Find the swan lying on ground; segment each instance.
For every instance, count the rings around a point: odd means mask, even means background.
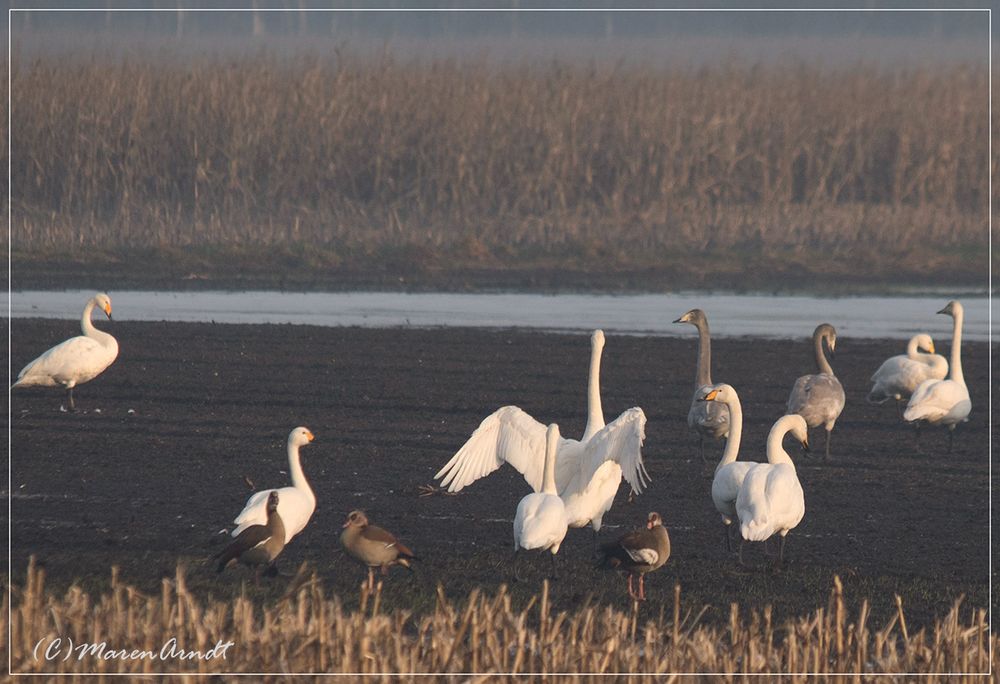
[[[866,399],[871,403],[880,405],[891,398],[897,402],[908,401],[912,394],[920,384],[926,380],[944,379],[948,372],[948,362],[944,357],[935,353],[933,341],[929,335],[922,333],[912,337],[908,344],[906,354],[893,356],[886,360],[871,377],[873,386]]]

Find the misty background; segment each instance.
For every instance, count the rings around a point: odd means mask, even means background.
[[[823,11],[823,2],[799,2],[796,7],[817,11],[751,11],[752,7],[774,10],[788,3],[713,2],[718,11],[652,11],[652,3],[634,3],[638,11],[601,11],[601,3],[547,3],[544,12],[538,2],[437,2],[438,11],[418,11],[407,1],[327,3],[318,0],[141,2],[101,0],[82,12],[79,3],[30,1],[19,3],[12,15],[11,37],[16,55],[83,53],[165,56],[232,55],[263,50],[273,54],[340,49],[413,58],[449,58],[611,60],[648,64],[697,64],[725,59],[764,61],[795,59],[821,63],[927,63],[988,60],[988,14],[973,2],[950,3],[953,11],[888,11],[934,5],[930,3],[864,3],[868,11]],[[684,8],[689,2],[657,3],[659,9]],[[506,7],[509,11],[475,11]]]

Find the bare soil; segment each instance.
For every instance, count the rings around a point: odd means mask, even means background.
[[[61,413],[59,390],[33,389],[14,392],[11,416],[13,582],[20,582],[31,554],[47,567],[49,587],[107,588],[112,564],[140,590],[154,592],[179,561],[188,565],[190,587],[209,596],[227,597],[245,590],[267,601],[281,595],[289,581],[281,576],[255,588],[242,568],[217,576],[207,559],[219,549],[251,490],[288,483],[284,441],[291,428],[306,424],[318,438],[303,451],[305,470],[317,494],[318,508],[309,526],[284,550],[282,572],[290,575],[305,560],[350,606],[365,572],[338,547],[341,522],[354,507],[401,537],[422,559],[413,575],[395,568],[385,584],[384,606],[421,612],[433,608],[438,583],[451,598],[510,582],[511,522],[517,502],[529,489],[509,466],[454,496],[418,494],[485,416],[502,405],[516,403],[543,422],[557,422],[568,437],[583,433],[589,344],[586,336],[503,330],[422,330],[115,322],[109,326],[121,344],[120,358],[104,375],[77,390],[78,413]],[[847,390],[847,406],[833,434],[833,456],[830,462],[792,450],[806,494],[806,517],[787,539],[788,568],[774,573],[758,544],[748,549],[746,570],[725,550],[722,525],[709,497],[712,466],[703,464],[685,422],[693,379],[696,341],[693,329],[685,339],[608,336],[601,378],[607,419],[632,406],[642,406],[648,418],[645,458],[654,483],[630,505],[624,484],[599,536],[606,541],[643,522],[649,510],[660,511],[672,536],[673,556],[646,581],[650,616],[672,604],[673,585],[680,582],[684,610],[711,606],[701,620],[724,623],[734,602],[745,611],[773,604],[776,623],[826,604],[834,575],[841,576],[849,602],[871,599],[874,625],[888,621],[899,593],[912,630],[940,616],[964,593],[966,606],[983,607],[990,601],[988,346],[964,344],[963,363],[974,406],[969,423],[960,426],[950,455],[944,430],[925,430],[920,449],[892,406],[867,405],[868,377],[884,358],[901,351],[902,342],[839,340],[834,367]],[[763,460],[765,434],[782,411],[793,380],[814,366],[807,341],[716,340],[713,377],[739,389],[746,414],[742,459]],[[626,605],[623,578],[593,565],[591,531],[571,530],[558,558],[561,576],[553,585],[555,606],[568,610],[588,600]],[[12,369],[76,331],[72,321],[12,320]],[[548,558],[526,557],[514,596],[525,602],[548,571]],[[821,453],[822,434],[817,430],[810,439]],[[717,460],[723,446],[712,444],[708,453]]]

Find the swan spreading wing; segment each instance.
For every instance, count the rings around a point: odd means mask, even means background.
[[[533,491],[541,492],[547,427],[516,406],[505,406],[484,419],[466,443],[435,476],[451,492],[456,492],[508,463],[520,472]],[[641,409],[632,407],[585,442],[560,438],[555,469],[556,486],[561,496],[574,478],[586,486],[601,465],[609,460],[620,464],[625,478],[638,494],[648,484],[649,478],[642,461],[641,448],[644,438],[645,417]]]
[[[589,483],[599,468],[607,461],[613,461],[621,467],[623,476],[636,494],[640,494],[650,481],[642,459],[641,449],[645,436],[644,430],[646,419],[643,411],[636,406],[627,410],[613,422],[609,423],[584,444],[578,462],[581,483]],[[557,459],[557,484],[559,472]]]

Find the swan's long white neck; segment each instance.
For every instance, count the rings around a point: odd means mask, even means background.
[[[91,298],[87,303],[83,311],[81,322],[81,327],[85,336],[97,338],[95,334],[101,332],[93,324],[91,318],[92,312],[96,305],[96,299]]]
[[[546,445],[542,493],[546,494],[557,495],[554,473],[558,446],[559,435],[559,431],[550,427],[546,436],[547,440]]]
[[[916,360],[920,359],[921,355],[918,349],[918,343],[919,345],[918,337],[914,335],[909,341],[907,347],[907,357],[911,359]]]
[[[818,332],[814,334],[813,339],[816,361],[819,372],[832,375],[834,374],[831,366],[826,357],[823,347],[824,334]]]
[[[710,333],[707,320],[698,319],[696,325],[699,335],[699,346],[697,362],[696,380],[695,387],[700,387],[712,384],[711,375],[711,352]]]
[[[587,441],[605,426],[600,391],[600,368],[603,344],[593,343],[590,365],[588,385],[588,419],[582,441]]]
[[[315,500],[314,494],[303,472],[300,461],[300,449],[299,445],[291,440],[289,440],[287,446],[288,459],[291,479],[294,487],[306,493],[308,497]]]
[[[783,447],[783,440],[785,436],[791,429],[791,423],[792,417],[786,416],[775,423],[768,435],[766,446],[768,462],[772,464],[785,463],[794,466],[792,459]]]
[[[950,379],[964,386],[965,384],[963,372],[961,364],[961,353],[960,349],[961,345],[962,329],[964,317],[964,309],[957,301],[953,306],[953,316],[954,322],[950,362]]]
[[[81,320],[81,329],[85,336],[93,339],[105,346],[109,338],[113,340],[114,338],[109,334],[96,328],[92,322],[92,312],[97,303],[96,298],[91,298],[87,303],[84,309]]]
[[[725,448],[723,455],[716,469],[717,470],[727,464],[735,462],[738,456],[741,438],[743,417],[740,400],[734,393],[733,397],[724,402],[728,407],[730,415],[729,431]]]

